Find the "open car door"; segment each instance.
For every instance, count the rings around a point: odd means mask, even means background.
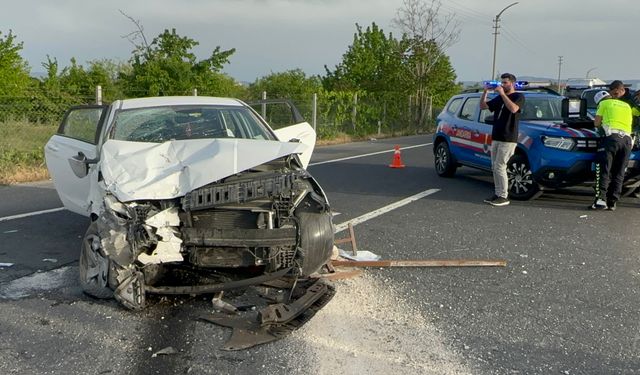
[[[306,169],[311,158],[315,145],[316,137],[316,133],[309,123],[306,122],[295,105],[290,100],[284,99],[264,99],[266,100],[255,101],[247,103],[258,112],[274,131],[275,134],[280,141],[286,142],[290,141],[299,142],[307,146],[307,148],[299,156],[304,168]]]
[[[106,113],[107,106],[97,105],[93,106],[86,106],[74,107],[67,111],[57,132],[45,145],[45,158],[49,172],[61,201],[68,210],[85,216],[89,215],[89,205],[88,198],[90,186],[90,176],[87,175],[88,167],[87,160],[97,160],[97,144],[102,123]],[[84,173],[79,173],[78,168],[85,169]]]

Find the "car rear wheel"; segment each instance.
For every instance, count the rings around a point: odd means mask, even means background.
[[[534,179],[527,157],[524,155],[516,154],[508,161],[507,169],[509,192],[510,198],[517,200],[528,200],[533,199],[542,194],[542,192],[538,184]]]
[[[101,242],[95,222],[89,226],[83,239],[80,255],[79,264],[79,270],[80,284],[84,292],[96,298],[113,298],[113,292],[109,287],[109,278],[110,260],[101,252]]]
[[[457,165],[451,154],[449,147],[446,141],[442,141],[436,145],[434,163],[437,174],[442,177],[451,177],[456,173]]]

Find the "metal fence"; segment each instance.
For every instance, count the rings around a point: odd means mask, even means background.
[[[367,92],[321,92],[301,98],[290,98],[298,108],[303,116],[316,130],[319,138],[332,138],[342,134],[359,136],[387,134],[391,135],[426,132],[432,130],[434,110],[428,106],[426,115],[420,122],[418,113],[425,104],[420,105],[410,98],[381,97]],[[65,111],[73,105],[100,103],[110,101],[110,93],[105,93],[100,87],[96,87],[95,94],[83,96],[60,95],[56,96],[39,94],[14,97],[0,95],[0,124],[7,122],[16,122],[55,125],[59,123]],[[285,125],[286,121],[280,121],[276,112],[266,114],[265,118],[275,129]],[[269,98],[268,93],[263,93],[263,98]],[[198,94],[194,89],[193,94]]]

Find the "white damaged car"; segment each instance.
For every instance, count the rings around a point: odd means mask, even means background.
[[[275,131],[247,104],[234,98],[190,97],[164,97],[118,100],[109,105],[93,105],[74,107],[67,112],[57,132],[45,146],[46,163],[60,198],[68,210],[90,217],[90,224],[82,242],[79,264],[80,282],[85,292],[99,298],[114,297],[129,309],[144,308],[147,293],[170,294],[200,294],[253,285],[284,276],[305,277],[315,272],[328,261],[333,247],[334,233],[329,203],[321,187],[306,170],[315,142],[315,133],[292,106],[293,125]]]

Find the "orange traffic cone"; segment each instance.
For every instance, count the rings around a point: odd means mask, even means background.
[[[401,154],[399,146],[396,145],[392,162],[393,163],[389,165],[389,167],[394,168],[404,168],[405,166],[402,162],[401,158]]]

